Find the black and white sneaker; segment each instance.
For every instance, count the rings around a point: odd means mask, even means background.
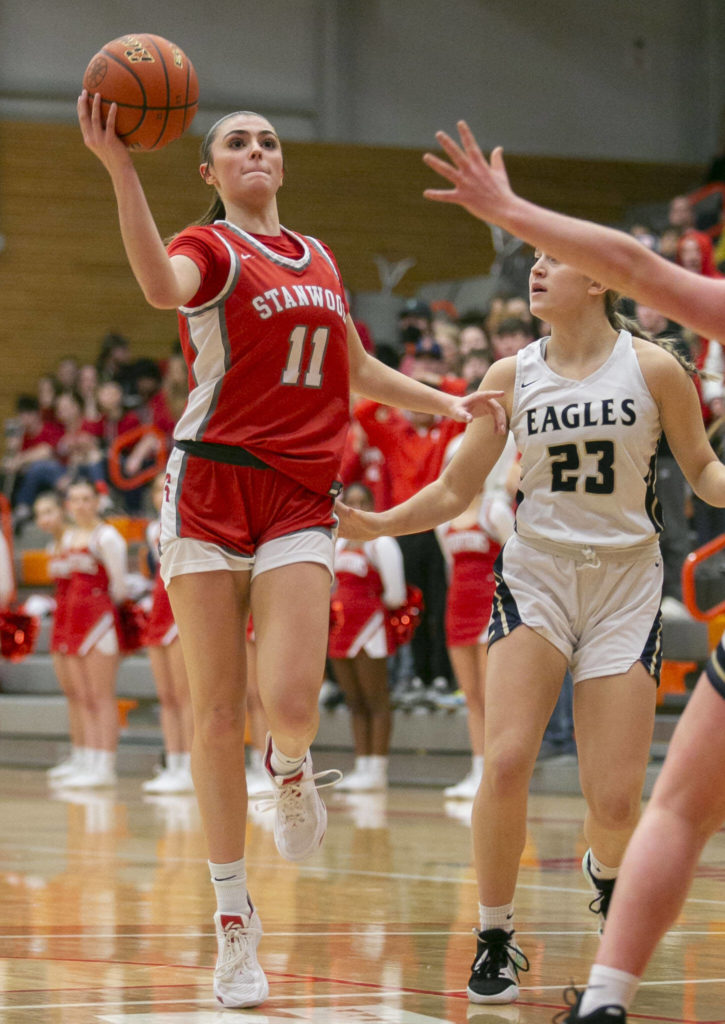
[[[621,1006],[612,1004],[598,1008],[585,1016],[579,1013],[579,1009],[584,993],[580,993],[574,988],[567,988],[564,992],[564,999],[568,1004],[569,1008],[553,1017],[553,1024],[626,1024],[627,1017],[625,1009]]]
[[[589,903],[589,909],[599,916],[599,933],[602,934],[615,884],[616,879],[600,879],[595,877],[591,869],[590,859],[591,851],[587,850],[582,861],[582,871],[590,886],[596,894],[595,898]]]
[[[529,962],[513,939],[514,932],[498,928],[477,932],[477,949],[467,990],[469,1000],[476,1004],[513,1002],[519,996],[518,981],[519,971],[529,971]]]

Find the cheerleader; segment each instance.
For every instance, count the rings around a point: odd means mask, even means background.
[[[116,756],[119,723],[115,691],[116,676],[120,659],[116,607],[125,599],[125,577],[127,565],[127,544],[116,529],[103,521],[99,513],[100,496],[91,482],[79,479],[68,487],[66,507],[72,525],[63,533],[59,548],[67,583],[59,597],[53,643],[63,658],[71,688],[78,696],[85,747],[84,757],[78,769],[60,779],[64,787],[85,788],[110,786],[116,782]]]
[[[388,755],[392,721],[388,684],[387,659],[395,647],[386,629],[385,611],[405,603],[406,587],[401,549],[391,537],[380,537],[371,542],[361,543],[339,539],[336,544],[334,562],[336,584],[333,593],[333,616],[329,642],[329,653],[335,677],[343,692],[350,712],[355,752],[355,769],[338,784],[338,789],[354,792],[387,789]],[[371,511],[374,505],[372,492],[362,484],[352,484],[344,492],[346,505]]]
[[[33,506],[34,517],[38,529],[51,536],[46,548],[48,555],[48,572],[55,584],[54,600],[55,608],[50,640],[50,650],[54,671],[68,704],[68,716],[71,751],[69,756],[47,771],[49,782],[56,783],[76,773],[85,762],[86,752],[81,705],[80,692],[74,687],[67,668],[67,656],[61,651],[62,619],[67,606],[65,600],[69,582],[68,566],[62,552],[63,537],[68,527],[68,523],[60,497],[56,492],[46,492],[37,497]]]
[[[475,497],[467,509],[454,519],[437,527],[436,531],[449,571],[445,624],[448,652],[457,682],[465,697],[472,754],[472,767],[462,781],[445,789],[443,794],[450,799],[474,799],[483,773],[484,755],[484,700],[488,634],[488,627],[495,588],[494,564],[503,545],[513,531],[514,517],[511,501],[503,490],[488,494],[484,487]],[[446,462],[450,460],[461,441],[460,437],[452,441],[446,454]],[[500,461],[507,464],[511,461],[507,449]]]
[[[161,522],[157,519],[151,522],[147,530],[147,542],[150,558],[156,568],[150,617],[144,635],[144,644],[147,650],[159,701],[165,756],[165,766],[155,777],[142,783],[142,789],[149,794],[171,794],[193,792],[190,762],[193,724],[189,687],[181,646],[166,589],[160,574],[158,547]],[[165,474],[161,473],[154,480],[151,497],[155,510],[160,512],[164,494]]]

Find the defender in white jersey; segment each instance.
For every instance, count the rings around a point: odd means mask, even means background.
[[[603,285],[546,255],[538,254],[530,275],[531,312],[552,325],[551,336],[493,364],[481,386],[498,389],[521,454],[522,474],[515,532],[503,548],[496,565],[497,584],[490,627],[486,682],[485,769],[474,805],[472,821],[481,928],[467,993],[474,1003],[508,1003],[518,996],[518,972],[529,965],[513,938],[513,897],[526,835],[527,797],[537,753],[568,665],[575,681],[574,707],[582,789],[588,806],[584,829],[589,846],[582,867],[596,895],[590,906],[604,919],[624,849],[637,820],[652,735],[660,657],[659,622],[662,570],[656,535],[660,527],[654,495],[654,454],[662,428],[692,488],[713,503],[725,503],[725,470],[707,443],[694,384],[674,357],[653,343],[630,335],[614,311],[615,297]],[[485,423],[468,428],[460,448],[440,478],[404,504],[376,516],[341,508],[341,535],[356,538],[421,531],[461,513],[494,464],[504,443]]]
[[[679,722],[648,806],[626,850],[597,958],[585,993],[574,993],[568,1014],[555,1017],[559,1024],[624,1024],[641,976],[658,943],[681,911],[704,845],[725,819],[725,646],[723,639],[698,683]],[[429,153],[424,160],[452,184],[452,188],[426,191],[429,199],[459,204],[476,217],[495,224],[653,309],[707,337],[725,339],[725,282],[691,273],[659,257],[628,234],[546,210],[514,194],[509,184],[500,147],[486,160],[465,121],[458,122],[461,145],[440,131],[436,138],[451,160],[450,164]],[[725,505],[725,471],[705,442],[700,419],[681,379],[667,382],[666,367],[642,352],[638,353],[648,387],[657,396],[667,440],[695,493],[716,508]],[[659,1018],[664,1007],[668,1016],[680,1012],[670,996],[658,1004],[655,989],[647,1009]]]

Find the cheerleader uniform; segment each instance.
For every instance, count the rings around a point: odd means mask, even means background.
[[[62,556],[68,571],[68,580],[58,618],[57,651],[62,654],[85,656],[94,648],[107,655],[118,654],[119,648],[116,619],[116,605],[125,597],[126,543],[116,529],[104,523],[94,529],[85,548],[71,547],[74,531],[67,531],[61,545]]]
[[[448,523],[442,535],[441,542],[446,559],[451,567],[445,618],[446,640],[448,646],[468,646],[486,643],[495,585],[493,567],[501,548],[500,544],[491,537],[480,523],[475,523],[468,527],[459,529]]]
[[[160,535],[160,522],[156,521],[151,523],[147,529],[147,543],[156,566],[154,584],[152,594],[152,605],[147,625],[144,632],[144,646],[168,646],[177,638],[178,634],[166,588],[161,576],[159,560],[157,555]]]
[[[406,589],[401,550],[396,541],[389,537],[381,537],[364,544],[362,548],[350,548],[348,540],[340,539],[336,542],[334,562],[336,585],[333,595],[333,603],[340,609],[330,630],[329,653],[330,658],[353,658],[363,650],[370,658],[385,658],[395,650],[385,626],[385,609],[398,607],[405,602]]]
[[[67,559],[62,551],[56,544],[52,543],[47,548],[49,553],[48,572],[55,584],[54,596],[55,606],[50,641],[50,652],[59,654],[68,653],[63,648],[67,628],[66,623],[68,606],[67,597],[70,581],[70,567]]]

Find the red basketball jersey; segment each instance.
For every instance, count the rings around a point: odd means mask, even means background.
[[[331,252],[319,241],[283,229],[280,237],[254,236],[224,221],[185,229],[170,244],[168,252],[192,258],[202,272],[202,285],[189,306],[179,309],[180,337],[189,372],[190,393],[185,411],[176,426],[174,438],[239,446],[315,492],[326,493],[337,476],[349,418],[349,370],[347,344],[347,305],[339,272]]]

